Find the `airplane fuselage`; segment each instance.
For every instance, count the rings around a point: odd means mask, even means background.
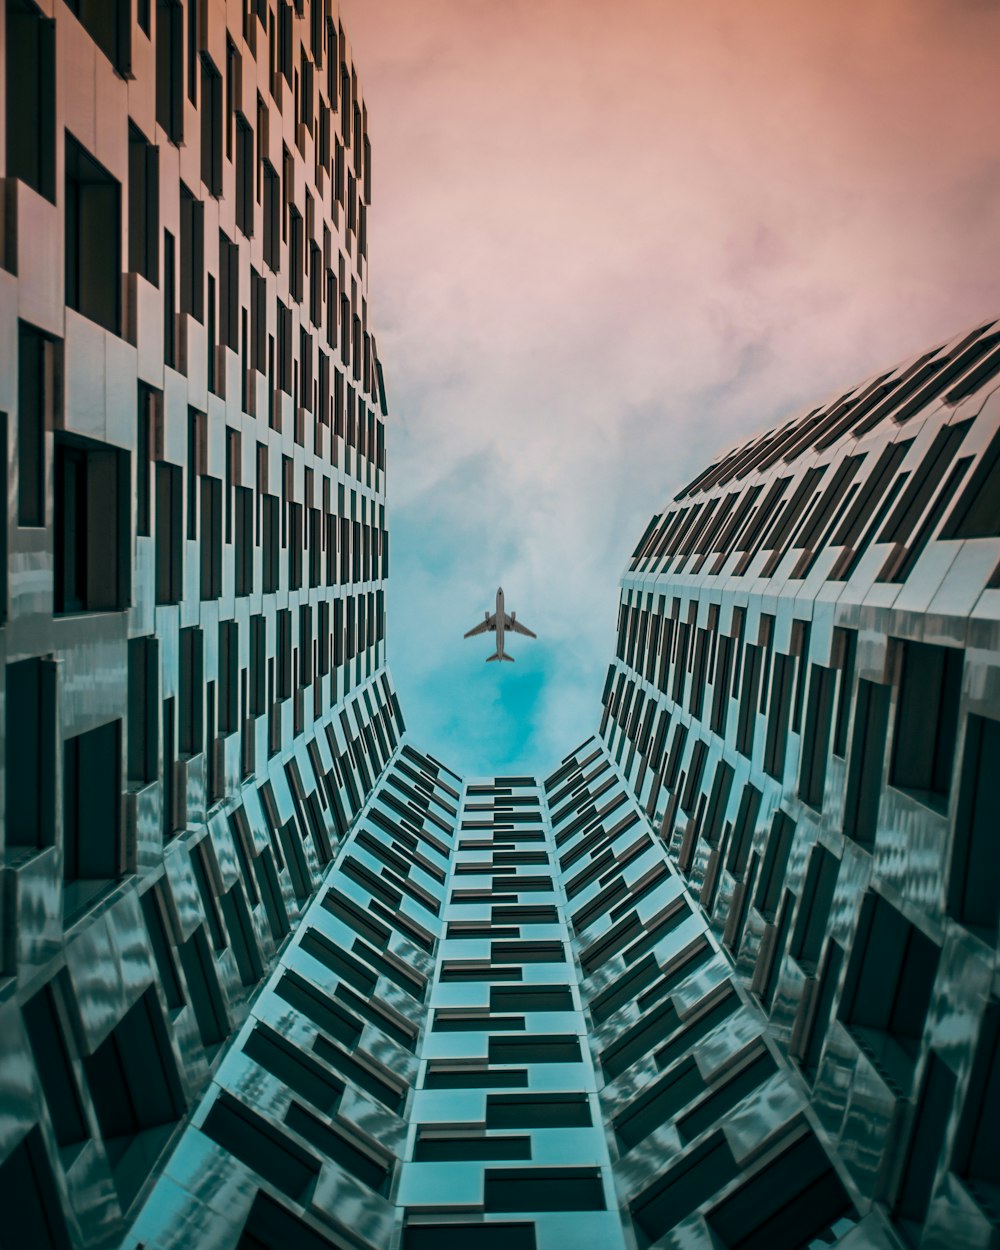
[[[499,657],[502,661],[504,654],[504,598],[502,588],[498,588],[496,596],[496,607],[495,611],[496,629],[496,650]]]
[[[521,622],[517,621],[514,613],[506,615],[503,588],[498,588],[496,594],[495,611],[492,615],[487,611],[484,615],[484,620],[465,633],[466,638],[493,631],[495,639],[496,652],[487,657],[487,662],[505,660],[513,664],[515,658],[505,653],[505,640],[507,631],[519,633],[535,639],[535,634]]]

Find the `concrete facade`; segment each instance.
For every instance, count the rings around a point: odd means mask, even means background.
[[[995,781],[1000,760],[1000,336],[989,322],[729,451],[651,520],[623,579],[617,653],[605,689],[602,735],[733,966],[735,981],[766,1012],[768,1036],[799,1077],[822,1142],[875,1245],[992,1246],[997,1238],[998,923],[1000,912]]]
[[[3,90],[0,94],[0,411],[8,485],[4,530],[2,931],[0,1188],[8,1215],[0,1241],[14,1246],[118,1245],[141,1188],[156,1172],[288,935],[313,896],[348,826],[394,751],[403,726],[384,662],[384,397],[367,308],[367,211],[372,173],[366,110],[336,6],[198,1],[5,2],[0,8]]]

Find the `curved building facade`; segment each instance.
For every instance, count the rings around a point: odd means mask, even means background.
[[[403,728],[384,658],[385,511],[384,391],[367,308],[367,217],[372,173],[366,109],[336,5],[173,0],[4,0],[1,10],[0,409],[8,485],[3,547],[3,991],[0,1009],[0,1188],[6,1213],[0,1241],[15,1247],[120,1245],[141,1192],[210,1082],[255,993],[317,893],[346,832],[394,753]]]

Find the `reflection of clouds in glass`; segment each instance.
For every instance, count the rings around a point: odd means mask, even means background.
[[[542,769],[594,725],[615,623],[617,578],[652,512],[724,445],[980,317],[997,304],[997,279],[981,260],[1000,245],[1000,174],[992,126],[1000,100],[992,54],[1000,34],[998,10],[893,0],[816,7],[787,0],[678,6],[655,0],[625,0],[609,21],[607,5],[566,0],[513,4],[343,0],[372,112],[375,179],[371,227],[376,330],[393,410],[389,447],[391,664],[410,726],[442,759],[472,770],[505,756]],[[540,635],[514,652],[518,665],[538,665],[539,680],[520,716],[521,667],[495,675],[457,644],[500,583]]]

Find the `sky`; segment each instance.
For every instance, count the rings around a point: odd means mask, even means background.
[[[650,516],[723,448],[1000,311],[1000,74],[1000,0],[614,0],[340,0],[368,108],[375,180],[369,230],[371,312],[388,391],[389,663],[413,741],[462,774],[545,773],[598,727],[604,676],[614,648],[619,579]],[[538,639],[510,639],[515,664],[485,664],[490,638],[461,638],[493,605],[497,586]]]

